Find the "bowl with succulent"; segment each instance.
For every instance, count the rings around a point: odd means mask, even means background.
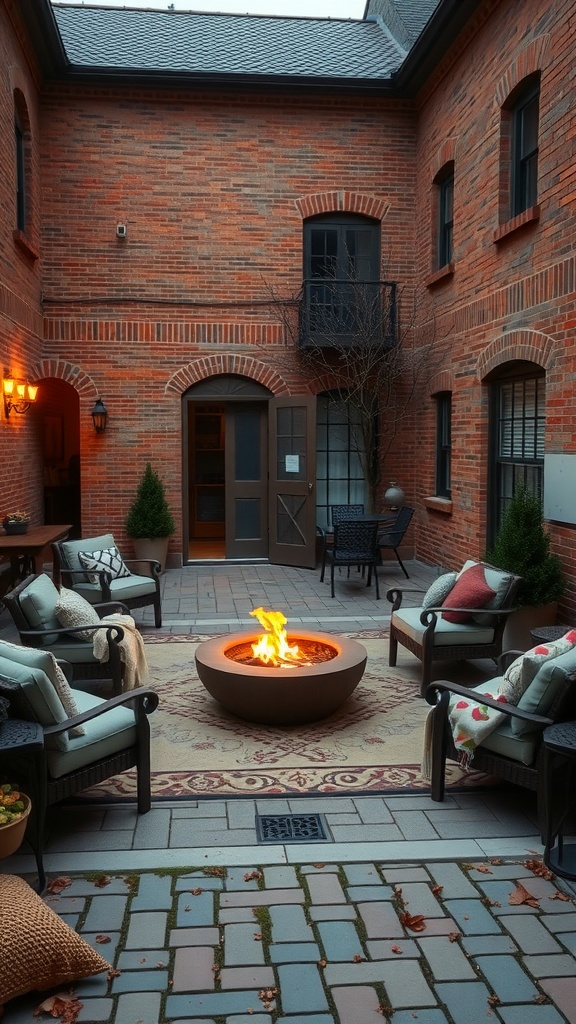
[[[18,511],[5,513],[1,521],[6,534],[24,534],[27,532],[30,520],[29,516],[26,512]]]
[[[31,802],[29,797],[11,784],[5,783],[0,785],[0,858],[8,857],[17,850],[23,840],[31,807]]]

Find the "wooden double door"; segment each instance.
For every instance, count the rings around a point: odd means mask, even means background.
[[[184,456],[185,500],[184,519],[188,541],[184,555],[185,562],[200,559],[267,560],[276,564],[311,567],[315,564],[316,531],[315,526],[315,399],[311,396],[261,400],[203,400],[192,395],[184,405],[186,443]]]

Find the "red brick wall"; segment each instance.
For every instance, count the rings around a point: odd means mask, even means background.
[[[417,218],[420,224],[430,224],[433,204],[432,181],[451,146],[455,163],[454,230],[454,273],[427,287],[435,309],[438,336],[446,339],[446,366],[453,394],[452,515],[421,506],[418,554],[427,561],[457,568],[466,557],[482,555],[486,536],[487,468],[487,375],[509,359],[527,359],[546,369],[547,407],[546,452],[576,452],[573,405],[575,262],[573,254],[575,219],[574,110],[571,102],[573,69],[573,5],[567,0],[552,5],[536,0],[528,5],[511,2],[485,5],[490,17],[477,22],[419,97]],[[493,241],[503,214],[499,203],[500,107],[516,83],[536,69],[541,71],[538,201],[540,219]],[[434,494],[435,407],[431,397],[424,407],[419,433],[422,456],[419,499]],[[554,548],[560,552],[573,583],[576,548],[576,531],[571,526],[550,524]],[[424,230],[418,236],[418,276],[424,289],[433,270],[431,232]],[[576,609],[573,585],[563,610],[572,617]],[[433,381],[429,394],[441,389]]]
[[[39,99],[37,85],[37,67],[27,47],[25,27],[18,16],[18,5],[12,0],[0,0],[0,163],[0,374],[6,369],[9,374],[35,380],[33,369],[41,351],[43,329],[40,305],[41,276],[40,261],[33,256],[39,241],[40,219],[39,131]],[[20,509],[28,512],[35,523],[43,522],[41,452],[33,409],[25,415],[11,414],[9,420],[5,420],[3,404],[0,398],[0,515],[9,510]],[[22,94],[29,127],[29,161],[27,166],[29,227],[25,241],[31,246],[20,246],[14,238],[16,226],[16,172],[14,150],[14,94],[17,89]]]
[[[302,282],[302,216],[341,208],[382,217],[383,275],[409,285],[413,262],[414,129],[410,105],[379,100],[291,98],[178,93],[96,91],[50,90],[44,99],[42,144],[45,164],[42,235],[47,322],[45,356],[64,354],[69,365],[78,365],[102,395],[110,412],[107,434],[83,446],[83,532],[109,527],[121,536],[123,519],[147,459],[162,475],[177,520],[181,510],[181,394],[199,375],[179,371],[203,359],[202,374],[208,375],[214,357],[250,360],[247,372],[276,392],[317,391],[319,384],[304,377],[270,302],[271,296],[295,296]],[[127,239],[116,238],[116,223],[126,223]],[[80,416],[86,421],[93,395],[89,392]],[[172,552],[181,550],[180,529],[172,544]]]

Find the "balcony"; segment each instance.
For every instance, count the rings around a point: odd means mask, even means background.
[[[352,347],[365,348],[389,348],[395,344],[397,329],[397,284],[385,281],[352,281],[348,279],[321,279],[304,279],[301,299],[299,305],[299,344],[301,349],[339,349]]]

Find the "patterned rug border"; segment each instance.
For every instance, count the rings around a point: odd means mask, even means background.
[[[177,643],[200,643],[210,639],[240,633],[250,633],[250,626],[245,628],[232,631],[218,631],[207,633],[188,633],[168,634],[142,633],[144,644]],[[354,639],[386,639],[389,635],[389,628],[381,628],[377,629],[353,630],[318,630],[318,632],[336,636],[344,636]],[[289,629],[289,634],[297,634],[297,625],[293,629]],[[309,629],[304,624],[300,624],[302,629]]]

